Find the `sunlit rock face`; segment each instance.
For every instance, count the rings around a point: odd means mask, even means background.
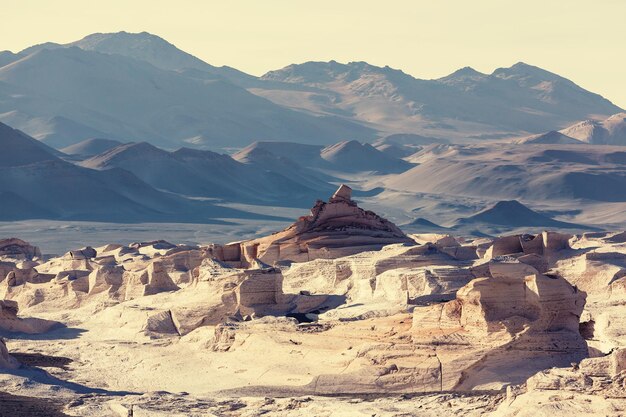
[[[318,201],[311,210],[311,215],[300,217],[291,227],[267,237],[241,243],[241,258],[243,262],[249,262],[256,258],[269,264],[279,261],[305,262],[321,258],[335,258],[369,250],[376,250],[393,243],[413,243],[396,225],[372,212],[361,209],[351,198],[351,188],[342,184],[328,202]]]
[[[0,300],[0,331],[5,332],[16,333],[37,334],[44,333],[53,328],[58,326],[59,322],[35,318],[26,318],[18,317],[18,303],[14,300]]]
[[[0,239],[0,262],[4,258],[9,258],[15,260],[30,260],[41,257],[40,249],[20,239],[14,238]]]
[[[377,366],[351,374],[329,377],[322,376],[316,380],[316,387],[320,392],[331,393],[347,388],[364,391],[389,390],[447,391],[452,390],[499,389],[511,383],[522,383],[537,371],[555,366],[566,366],[587,356],[587,346],[579,331],[579,319],[585,304],[585,293],[576,289],[565,280],[540,274],[532,267],[512,259],[496,259],[488,264],[489,273],[485,276],[473,279],[456,292],[456,298],[452,301],[417,307],[413,310],[413,323],[407,337],[399,337],[390,344],[374,344],[362,348],[362,356]]]
[[[402,393],[499,392],[510,386],[511,408],[501,408],[506,415],[526,398],[575,387],[583,395],[617,396],[624,383],[623,352],[624,335],[621,317],[625,298],[626,257],[621,233],[574,235],[549,232],[476,239],[445,234],[414,234],[410,239],[389,222],[356,206],[347,187],[341,187],[327,203],[318,203],[311,214],[280,233],[255,240],[225,245],[178,245],[157,241],[77,249],[51,259],[24,256],[24,249],[2,257],[0,284],[0,331],[21,335],[0,348],[0,367],[18,366],[9,353],[22,362],[29,349],[72,358],[77,365],[66,371],[73,380],[86,380],[97,387],[107,383],[110,389],[130,389],[117,375],[122,372],[133,382],[132,390],[205,393],[210,391],[236,389],[237,395],[281,390],[304,395],[343,396],[374,394],[389,397]],[[322,242],[328,256],[311,259],[313,244]],[[301,243],[300,261],[280,257]],[[200,372],[217,378],[194,378]],[[341,241],[357,245],[342,246]]]

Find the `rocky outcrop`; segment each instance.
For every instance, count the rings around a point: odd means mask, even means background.
[[[304,290],[313,295],[331,294],[345,296],[348,302],[375,302],[392,304],[397,308],[406,308],[411,304],[417,304],[431,298],[449,298],[454,296],[455,291],[474,278],[470,271],[463,268],[466,264],[437,249],[433,244],[428,243],[420,246],[389,245],[380,251],[370,251],[336,259],[319,259],[309,262],[295,263],[283,271],[285,293],[296,293]]]
[[[425,348],[448,341],[435,349],[441,364],[442,389],[470,389],[478,387],[498,386],[506,382],[521,382],[533,372],[549,365],[564,365],[578,361],[587,355],[587,345],[579,333],[579,320],[584,307],[586,294],[573,287],[563,278],[543,276],[530,266],[511,259],[498,259],[489,263],[490,277],[475,279],[458,291],[454,301],[422,309],[415,309],[413,321],[414,341]]]
[[[82,249],[77,250],[73,251],[70,251],[67,256],[75,260],[82,260],[96,258],[97,254],[97,251],[93,248],[88,246]]]
[[[36,247],[20,239],[14,238],[0,239],[0,260],[3,258],[7,258],[17,260],[31,260],[35,258],[41,258],[41,251]]]
[[[573,238],[573,235],[545,231],[535,236],[531,235],[514,235],[497,238],[489,248],[484,257],[488,259],[499,256],[518,254],[532,254],[549,257],[560,251],[570,249],[569,241]]]
[[[18,303],[11,300],[0,300],[0,331],[16,333],[36,334],[43,333],[60,324],[58,322],[36,318],[21,318],[17,316],[18,312]]]
[[[352,200],[350,187],[343,184],[327,202],[317,201],[309,216],[303,216],[287,229],[269,236],[222,247],[222,261],[239,261],[245,266],[257,259],[270,265],[280,261],[305,262],[317,259],[332,259],[370,250],[380,250],[383,246],[395,243],[415,243],[394,224],[370,211],[363,210]]]
[[[144,270],[136,272],[128,272],[126,279],[126,290],[124,299],[128,300],[148,295],[151,295],[166,291],[174,291],[180,289],[172,280],[160,261],[152,261]]]
[[[532,376],[523,385],[508,387],[507,392],[507,397],[494,413],[494,417],[529,415],[551,416],[598,415],[617,417],[623,416],[626,409],[626,350],[618,349],[603,357],[584,359],[578,364],[574,363],[570,366],[565,368],[554,368],[543,370]]]
[[[176,354],[176,361],[198,360],[212,373],[231,378],[221,386],[239,386],[257,377],[261,386],[289,381],[292,389],[307,395],[404,393],[493,390],[531,380],[523,389],[544,392],[575,380],[621,387],[622,356],[603,357],[606,353],[624,346],[622,311],[626,294],[626,253],[621,243],[607,242],[616,235],[603,233],[574,236],[545,232],[538,235],[519,235],[496,238],[464,239],[444,234],[411,235],[412,243],[398,242],[370,251],[359,245],[359,252],[340,257],[342,247],[328,246],[333,256],[302,262],[278,260],[273,267],[261,260],[245,242],[226,245],[184,246],[160,241],[82,249],[48,261],[5,261],[0,266],[9,271],[0,288],[10,301],[2,302],[0,327],[15,332],[38,331],[33,320],[18,317],[16,300],[26,315],[37,316],[40,312],[72,321],[72,326],[88,329],[88,341],[104,339],[119,346],[118,340],[132,340],[129,344]],[[349,230],[329,226],[343,220],[330,216],[326,224],[318,218],[308,217],[292,227],[295,232],[268,244],[281,254],[284,245],[330,242]],[[133,366],[117,361],[141,385],[144,372],[161,377],[153,362],[144,365],[133,359]],[[322,207],[345,207],[354,210],[348,188],[342,188]],[[555,367],[561,369],[590,356],[577,366],[585,370],[583,377],[550,371],[545,378],[538,373]],[[124,345],[119,350],[129,358],[133,353]],[[212,365],[222,362],[237,374]],[[325,224],[329,229],[311,229],[313,224]],[[100,354],[94,343],[88,354]],[[314,234],[314,240],[301,240]]]

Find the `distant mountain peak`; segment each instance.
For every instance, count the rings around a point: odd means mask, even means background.
[[[62,48],[64,46],[62,45],[57,43],[51,42],[47,42],[43,43],[31,46],[19,52],[19,55],[25,56],[43,50]]]
[[[513,69],[534,69],[538,68],[538,67],[528,64],[522,61],[519,61],[511,66],[510,68]]]
[[[467,66],[457,70],[449,75],[444,78],[460,77],[463,77],[486,76],[486,74],[480,72],[469,66]]]
[[[592,119],[584,120],[559,131],[566,135],[570,136],[583,142],[594,144],[617,145],[626,145],[626,113],[622,112],[614,114],[603,120],[596,120]]]
[[[103,138],[92,138],[64,148],[60,151],[68,155],[79,156],[94,156],[116,147],[122,145],[120,141]]]
[[[67,46],[74,46],[87,50],[110,54],[118,54],[145,61],[161,69],[172,70],[191,68],[209,70],[215,68],[192,55],[181,50],[171,43],[156,35],[147,32],[133,33],[123,31],[114,33],[96,33],[88,35],[77,41],[67,44]]]
[[[145,46],[147,42],[164,47],[171,47],[176,48],[173,44],[158,36],[145,31],[136,33],[123,31],[110,33],[96,33],[90,34],[79,40],[68,44],[77,46],[82,49],[97,50],[99,45],[114,42],[123,42],[130,46]]]
[[[529,213],[533,211],[524,205],[517,200],[502,200],[495,203],[489,210],[494,211],[498,211],[505,210],[509,214],[513,215],[517,213],[517,214],[524,213]]]
[[[494,76],[503,78],[512,77],[528,77],[539,78],[545,81],[554,81],[559,80],[566,81],[573,84],[572,82],[563,77],[542,68],[525,63],[520,61],[508,68],[498,68],[491,74]]]
[[[278,70],[270,71],[261,77],[262,79],[295,83],[320,84],[331,82],[338,80],[349,82],[357,80],[365,75],[372,74],[380,75],[380,77],[395,77],[399,78],[406,77],[413,79],[413,77],[398,69],[395,69],[387,65],[383,67],[376,66],[364,61],[351,61],[347,63],[341,63],[334,60],[329,61],[309,61],[299,64],[292,64]]]
[[[626,112],[622,112],[610,116],[607,120],[608,121],[618,121],[622,122],[626,121]]]
[[[458,219],[456,223],[457,227],[462,225],[475,224],[486,224],[511,227],[545,227],[576,228],[581,226],[579,225],[563,222],[555,220],[548,216],[534,211],[517,200],[501,200],[481,211],[469,217]]]
[[[545,133],[530,136],[514,141],[514,143],[523,144],[579,144],[583,143],[580,140],[570,137],[565,134],[561,132],[552,130]]]

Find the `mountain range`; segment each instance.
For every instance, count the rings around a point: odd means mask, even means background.
[[[106,170],[96,170],[78,166],[59,157],[59,152],[20,132],[0,123],[0,194],[2,198],[0,206],[0,220],[45,219],[103,221],[124,223],[154,221],[220,223],[217,218],[262,218],[267,217],[215,205],[209,202],[187,199],[155,188],[140,179],[130,171],[114,167]]]
[[[585,118],[589,115],[611,115],[621,110],[607,100],[580,87],[571,81],[543,69],[520,62],[508,68],[500,68],[487,75],[469,68],[463,68],[443,78],[432,80],[420,80],[397,69],[376,67],[365,62],[340,63],[332,62],[309,62],[284,68],[264,75],[262,79],[282,83],[274,87],[264,87],[253,90],[258,94],[282,104],[301,108],[323,114],[347,115],[389,133],[416,133],[445,138],[462,138],[471,135],[478,138],[496,134],[504,135],[521,131],[538,132]]]
[[[91,139],[58,151],[16,129],[0,123],[0,193],[3,198],[0,220],[15,220],[33,218],[127,222],[158,221],[212,222],[217,218],[265,218],[254,214],[227,208],[221,205],[235,203],[287,207],[308,207],[321,196],[333,193],[339,179],[332,173],[375,173],[379,174],[398,173],[414,166],[406,161],[386,155],[370,145],[357,142],[342,142],[325,148],[320,146],[277,142],[258,142],[231,156],[210,151],[183,147],[173,152],[162,149],[146,142],[121,143],[111,140]]]
[[[344,64],[333,61],[296,64],[256,77],[229,67],[215,67],[185,52],[152,33],[96,33],[67,44],[46,43],[30,47],[18,53],[0,52],[0,120],[53,147],[64,148],[88,139],[99,138],[124,142],[147,142],[168,149],[187,147],[220,150],[240,149],[255,141],[286,141],[327,146],[343,140],[372,141],[391,134],[412,134],[452,141],[536,134],[565,128],[582,120],[604,118],[623,111],[612,103],[564,78],[522,62],[486,75],[466,67],[440,79],[422,80],[395,69],[356,62]]]
[[[156,188],[186,197],[214,199],[229,202],[275,205],[279,204],[284,207],[306,207],[320,195],[333,192],[334,186],[312,175],[306,175],[301,167],[293,161],[274,157],[269,167],[238,161],[227,155],[216,153],[211,151],[183,148],[173,152],[166,151],[145,142],[120,145],[79,163],[81,166],[105,172],[112,169],[123,169],[132,173],[145,182]],[[281,164],[286,165],[286,169],[282,169]]]

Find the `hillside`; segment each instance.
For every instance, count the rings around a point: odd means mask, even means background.
[[[626,154],[622,147],[582,145],[491,144],[482,146],[462,145],[448,145],[443,149],[438,146],[428,147],[412,156],[410,160],[420,164],[405,172],[385,180],[386,187],[395,190],[440,194],[450,196],[467,196],[479,198],[534,201],[570,201],[578,199],[601,202],[626,202]]]
[[[373,137],[372,130],[348,120],[335,117],[317,117],[282,107],[255,95],[220,77],[204,80],[194,79],[177,72],[157,68],[147,62],[115,54],[107,54],[71,47],[49,49],[43,48],[0,68],[0,98],[10,93],[13,98],[0,100],[0,119],[53,146],[63,148],[93,137],[104,137],[124,142],[130,140],[146,140],[158,145],[173,148],[186,144],[190,146],[218,148],[244,146],[257,139],[287,140],[295,137],[306,143],[332,143],[340,138]]]
[[[15,220],[35,218],[116,222],[159,221],[192,221],[210,223],[221,217],[263,217],[202,202],[188,200],[155,189],[129,172],[119,168],[101,171],[80,167],[57,157],[53,151],[33,138],[0,123],[0,191],[3,201],[0,211],[0,220]]]
[[[121,145],[123,144],[116,140],[97,138],[92,138],[67,147],[60,150],[65,154],[80,157],[91,157]]]
[[[568,125],[587,116],[597,114],[611,115],[622,110],[600,96],[584,89],[571,81],[543,69],[520,62],[508,68],[499,68],[491,74],[483,74],[469,68],[462,69],[442,78],[434,80],[421,80],[394,68],[373,66],[365,62],[353,62],[346,64],[331,61],[296,64],[265,74],[261,79],[273,82],[264,89],[260,87],[254,91],[283,105],[289,105],[323,114],[350,114],[354,119],[373,124],[382,131],[392,133],[401,132],[418,133],[422,135],[459,139],[469,136],[480,138],[495,134],[502,135],[525,132],[536,133]]]
[[[4,168],[25,165],[47,161],[56,160],[58,152],[52,149],[19,131],[4,124],[0,123],[0,167]]]
[[[586,120],[575,124],[561,131],[565,135],[569,136],[583,142],[592,144],[611,145],[626,145],[626,113],[619,113],[613,115],[606,119],[602,120]]]
[[[270,167],[242,163],[228,156],[214,152],[182,148],[174,152],[165,151],[145,142],[121,145],[82,162],[82,166],[103,171],[119,168],[129,171],[155,188],[190,197],[199,197],[215,199],[231,202],[262,204],[273,204],[285,207],[300,206],[306,207],[317,195],[333,188],[328,183],[303,175],[299,175],[299,166],[284,160],[270,163]]]
[[[514,143],[523,144],[525,143],[528,144],[579,144],[584,142],[570,137],[560,132],[554,131],[549,132],[530,136],[523,138],[518,139],[512,142]]]
[[[390,174],[403,172],[412,167],[413,165],[403,160],[387,154],[375,148],[369,144],[363,144],[357,141],[344,141],[324,148],[321,152],[321,157],[331,165],[332,169],[345,172],[364,172],[371,171],[380,174]]]
[[[471,226],[488,226],[492,225],[499,226],[503,226],[508,228],[525,227],[564,228],[584,228],[584,226],[574,224],[555,220],[550,217],[535,211],[529,208],[516,200],[511,200],[507,201],[500,201],[482,211],[481,211],[469,217],[458,219],[454,227]]]

